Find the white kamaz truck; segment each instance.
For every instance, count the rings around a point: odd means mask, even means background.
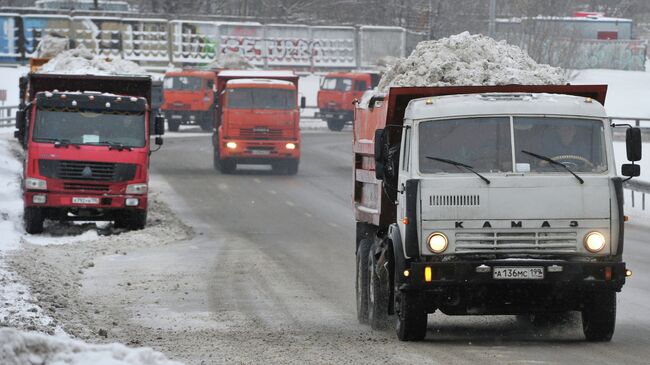
[[[616,174],[612,144],[612,129],[604,108],[606,85],[574,85],[540,86],[512,85],[499,86],[391,88],[387,94],[367,96],[356,105],[354,127],[354,207],[357,224],[356,254],[357,258],[356,289],[358,321],[382,328],[394,313],[398,339],[416,341],[425,338],[428,314],[438,310],[448,315],[500,314],[553,316],[572,311],[581,311],[584,333],[588,341],[610,341],[615,328],[616,298],[630,272],[623,261],[624,242],[623,179]],[[632,163],[623,165],[622,174],[628,178],[641,174],[634,162],[641,159],[640,130],[630,127],[626,132],[627,156]]]

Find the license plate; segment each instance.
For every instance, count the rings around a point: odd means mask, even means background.
[[[182,116],[178,115],[173,115],[172,114],[171,119],[182,119]]]
[[[544,278],[544,271],[543,267],[495,267],[493,271],[493,278],[499,280],[538,280]]]
[[[269,129],[267,128],[254,128],[253,131],[259,133],[268,133],[269,131]]]
[[[271,151],[269,150],[257,150],[253,149],[252,151],[251,149],[251,153],[255,155],[269,155]]]
[[[330,113],[324,115],[326,116],[324,117],[328,118],[332,118],[335,116],[332,114],[328,114]]]
[[[72,199],[72,203],[75,204],[99,204],[99,198],[87,197],[73,197]]]

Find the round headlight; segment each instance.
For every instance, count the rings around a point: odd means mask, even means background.
[[[427,241],[428,246],[429,250],[436,254],[444,252],[448,246],[448,239],[446,235],[440,232],[435,232],[430,234]]]
[[[290,142],[285,145],[286,149],[290,150],[294,150],[296,147],[297,146],[293,143]]]
[[[226,147],[230,149],[235,149],[237,148],[237,144],[238,143],[234,142],[231,141],[226,143]]]
[[[584,245],[587,250],[593,253],[596,253],[600,251],[605,247],[606,243],[605,237],[602,233],[598,232],[590,232],[585,236],[584,241]]]

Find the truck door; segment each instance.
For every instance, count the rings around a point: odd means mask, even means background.
[[[411,168],[410,164],[411,160],[411,140],[412,132],[411,128],[404,128],[402,132],[401,150],[398,173],[398,189],[401,193],[397,193],[397,200],[398,204],[397,209],[397,221],[403,236],[405,230],[405,226],[401,219],[406,217],[406,204],[404,190],[405,190],[406,182],[410,177],[410,172]],[[417,224],[417,222],[409,222],[412,224]]]

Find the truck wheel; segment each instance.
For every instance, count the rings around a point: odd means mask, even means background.
[[[213,154],[213,166],[216,171],[221,171],[221,163],[220,156],[218,150],[218,148],[215,148]]]
[[[345,124],[345,122],[341,120],[327,120],[327,124],[329,129],[332,131],[340,131],[344,128]]]
[[[173,119],[168,119],[168,130],[172,132],[176,132],[179,130],[180,122],[181,121],[171,120]]]
[[[396,311],[396,331],[398,339],[402,341],[419,341],[424,339],[426,335],[427,325],[427,314],[423,307],[418,293],[399,293],[396,289],[396,301],[395,305]]]
[[[587,340],[593,342],[606,342],[610,341],[614,333],[616,318],[616,292],[612,291],[600,291],[589,294],[586,298],[582,312],[582,317],[583,331]]]
[[[26,207],[24,210],[24,221],[25,231],[30,234],[37,234],[43,232],[44,214],[42,208],[32,207]]]
[[[205,120],[200,123],[200,126],[203,131],[212,131],[212,125],[211,120]]]
[[[132,212],[128,220],[128,228],[131,230],[140,230],[145,228],[147,219],[147,212],[146,210],[142,211],[138,210],[139,211]]]
[[[288,175],[296,175],[298,172],[299,160],[291,160],[286,162],[286,170]]]
[[[223,159],[225,160],[220,160],[220,164],[221,168],[220,171],[224,174],[229,174],[233,173],[236,169],[236,161],[235,161],[231,159]]]
[[[381,330],[388,328],[388,284],[387,275],[380,276],[377,270],[377,262],[372,245],[368,254],[368,275],[369,279],[368,294],[368,316],[372,329]]]
[[[356,259],[356,293],[357,315],[359,323],[364,324],[368,323],[368,302],[369,304],[368,296],[369,292],[368,265],[368,259],[370,248],[372,241],[369,239],[362,239],[357,250]]]

